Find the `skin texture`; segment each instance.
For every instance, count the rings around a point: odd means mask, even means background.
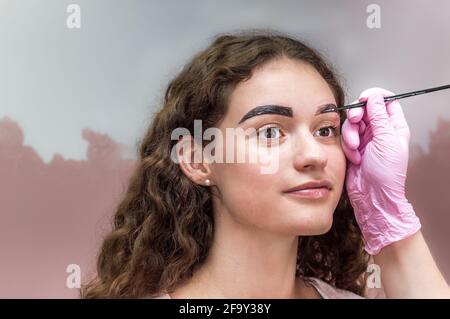
[[[212,187],[215,224],[215,232],[213,244],[207,259],[190,280],[170,295],[174,298],[319,298],[317,292],[295,277],[298,235],[317,235],[325,233],[331,228],[334,212],[342,192],[346,169],[346,158],[341,146],[339,131],[339,114],[327,113],[316,116],[317,107],[330,103],[337,104],[327,83],[314,68],[304,63],[284,58],[272,61],[255,70],[250,80],[239,83],[230,96],[228,112],[217,126],[225,135],[226,128],[254,128],[270,139],[260,140],[259,148],[257,136],[251,136],[245,141],[231,145],[229,138],[222,146],[225,155],[228,147],[234,147],[235,154],[244,152],[256,154],[265,160],[278,160],[279,166],[272,174],[261,174],[261,166],[267,166],[267,162],[221,163],[188,163],[189,152],[179,152],[180,166],[185,174],[193,181],[205,186],[208,178]],[[334,186],[326,199],[297,199],[282,192],[293,187],[315,179],[329,179]],[[280,115],[259,115],[238,124],[242,117],[254,107],[270,104],[292,107],[293,118]],[[189,139],[182,139],[180,146],[191,145]],[[336,131],[328,126],[337,126]],[[272,130],[262,130],[273,126]]]

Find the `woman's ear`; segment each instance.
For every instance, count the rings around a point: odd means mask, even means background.
[[[184,174],[192,181],[197,184],[208,186],[212,186],[212,178],[211,167],[205,159],[202,146],[198,145],[194,140],[191,135],[184,135],[179,140],[176,145],[176,156],[181,169]]]

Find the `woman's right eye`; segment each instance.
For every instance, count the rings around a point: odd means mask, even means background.
[[[266,127],[258,130],[258,136],[259,138],[268,139],[278,139],[281,137],[280,132],[280,128],[278,127]]]

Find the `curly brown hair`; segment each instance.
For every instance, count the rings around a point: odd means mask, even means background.
[[[212,202],[210,189],[192,182],[181,170],[179,165],[171,160],[171,150],[176,142],[170,138],[174,128],[186,127],[194,136],[194,120],[202,120],[202,130],[212,127],[222,119],[226,110],[228,97],[237,84],[251,77],[252,70],[275,58],[284,57],[300,60],[313,66],[329,84],[338,105],[344,105],[345,95],[335,73],[320,54],[309,46],[286,33],[260,29],[218,35],[209,47],[196,55],[169,84],[164,96],[163,106],[153,119],[140,145],[137,167],[129,181],[127,192],[118,206],[113,222],[113,230],[104,238],[97,262],[97,276],[81,288],[81,298],[129,298],[154,297],[166,292],[170,292],[191,277],[207,256],[213,240],[214,226]],[[343,192],[335,211],[331,230],[322,235],[299,237],[296,275],[320,278],[338,288],[349,290],[361,295],[364,290],[364,275],[367,268],[369,257],[364,251],[362,238],[344,185]],[[346,115],[343,111],[340,115],[342,125]]]

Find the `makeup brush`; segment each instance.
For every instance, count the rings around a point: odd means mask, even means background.
[[[421,90],[412,92],[395,95],[386,97],[384,97],[384,101],[386,102],[398,99],[402,99],[408,97],[419,95],[450,88],[450,85],[446,85],[442,86],[426,89]],[[320,113],[334,112],[342,110],[347,109],[366,106],[367,101],[357,103],[333,108],[327,108]]]

